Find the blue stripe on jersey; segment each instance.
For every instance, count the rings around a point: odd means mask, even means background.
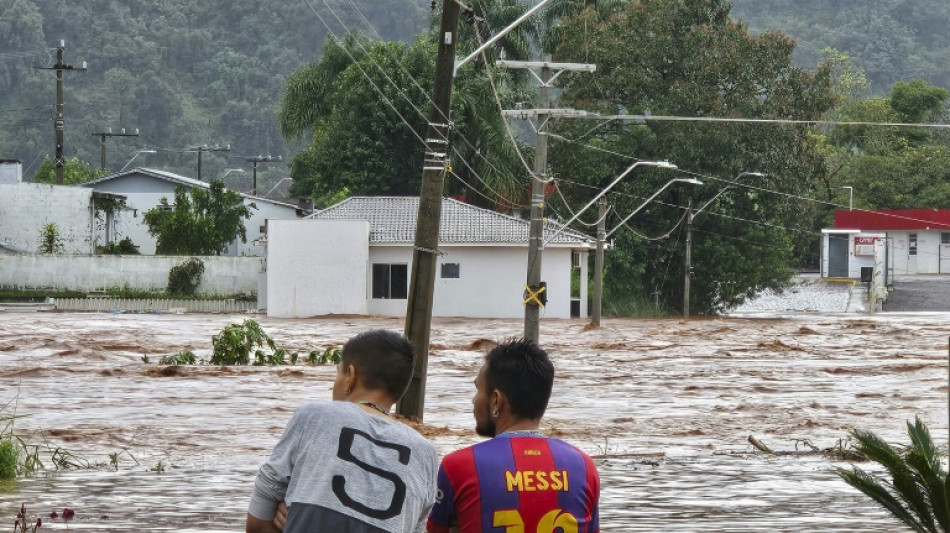
[[[579,521],[583,521],[587,513],[587,497],[591,490],[588,484],[588,475],[587,466],[583,456],[579,453],[575,447],[559,439],[549,437],[548,445],[551,450],[557,470],[567,470],[570,483],[570,490],[566,492],[560,492],[558,496],[558,503],[560,508],[574,515]]]
[[[517,492],[507,492],[505,485],[504,471],[515,471],[515,463],[510,442],[508,438],[495,438],[473,447],[473,456],[479,479],[481,504],[482,526],[482,532],[504,531],[493,527],[494,511],[501,509],[519,509],[519,498]]]

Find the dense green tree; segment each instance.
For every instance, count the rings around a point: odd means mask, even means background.
[[[246,229],[244,221],[250,218],[256,205],[252,203],[246,204],[238,193],[225,187],[221,180],[213,180],[207,189],[198,187],[188,188],[177,186],[173,205],[169,204],[167,198],[162,198],[157,206],[145,212],[144,217],[149,233],[157,239],[156,254],[163,255],[218,255],[226,250],[229,244],[238,238],[246,243]]]
[[[63,180],[65,185],[82,183],[105,175],[105,172],[98,168],[92,166],[91,164],[76,157],[64,159]],[[39,183],[56,183],[55,165],[53,160],[48,155],[39,166],[34,175],[33,181]]]
[[[344,188],[357,195],[373,194],[418,195],[427,117],[429,107],[436,47],[430,35],[421,37],[411,44],[375,41],[358,34],[352,34],[341,40],[330,39],[320,61],[296,71],[289,77],[278,115],[281,132],[291,140],[305,138],[311,142],[308,150],[297,155],[291,165],[294,194],[322,199],[334,196]],[[460,181],[449,180],[448,192],[472,192],[470,201],[497,202],[501,197],[518,199],[523,192],[515,150],[505,133],[494,95],[483,70],[467,69],[456,78],[452,118],[454,125],[451,141],[454,171]],[[494,78],[501,100],[509,104],[519,94],[511,76],[496,69]]]
[[[559,22],[558,60],[597,63],[597,73],[565,77],[562,105],[603,112],[687,116],[818,119],[835,103],[830,64],[811,72],[791,65],[794,43],[781,33],[749,34],[745,26],[729,18],[729,1],[644,0],[614,3],[607,9],[591,5]],[[632,162],[612,154],[620,153],[647,160],[667,159],[685,170],[707,176],[704,187],[674,188],[630,222],[642,234],[661,234],[681,221],[690,193],[699,205],[711,198],[743,172],[768,173],[768,189],[803,195],[825,170],[812,127],[801,125],[771,125],[649,121],[645,124],[603,125],[602,129],[578,121],[558,123],[558,129],[564,138],[584,140],[559,144],[551,154],[556,176],[579,183],[569,193],[579,205],[593,194],[586,186],[603,187]],[[793,251],[809,235],[812,204],[740,187],[729,191],[695,219],[691,308],[698,312],[714,312],[731,306],[762,288],[781,285],[795,265]],[[628,230],[620,229],[608,258],[605,295],[613,299],[642,298],[657,291],[669,308],[678,309],[682,300],[683,245],[659,250]],[[610,197],[617,216],[625,216],[676,174],[640,166]]]

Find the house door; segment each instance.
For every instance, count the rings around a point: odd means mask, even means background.
[[[941,232],[941,237],[939,251],[939,268],[938,272],[943,274],[950,273],[950,232]]]
[[[828,277],[837,278],[847,278],[849,275],[849,258],[848,254],[849,242],[849,235],[829,234]]]
[[[908,235],[908,250],[907,273],[909,275],[914,275],[918,273],[917,266],[918,240],[918,236],[915,232]]]

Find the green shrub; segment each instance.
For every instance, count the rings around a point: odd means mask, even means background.
[[[192,351],[188,350],[183,350],[175,354],[164,356],[159,360],[159,364],[164,365],[193,365],[198,364],[198,359]]]
[[[308,363],[312,365],[317,364],[321,365],[330,364],[339,364],[341,360],[342,352],[340,348],[336,347],[328,347],[321,352],[320,350],[311,350],[307,359]]]
[[[194,257],[187,260],[183,263],[171,269],[169,274],[167,292],[171,294],[180,295],[192,295],[196,293],[197,288],[200,284],[202,275],[204,271],[204,262]]]
[[[110,287],[105,291],[108,296],[114,298],[137,299],[157,299],[166,298],[167,296],[163,291],[159,291],[144,289],[135,289],[126,285],[122,287]]]
[[[255,362],[269,360],[260,348],[269,347],[273,353],[277,350],[274,340],[263,332],[259,324],[251,319],[247,319],[241,324],[232,324],[227,326],[218,334],[212,338],[213,350],[210,365],[245,365],[249,363],[253,353]]]
[[[40,231],[40,236],[39,253],[46,254],[53,254],[62,252],[64,248],[61,235],[57,224],[51,222],[44,225]]]
[[[139,246],[135,245],[129,237],[126,237],[117,243],[111,242],[103,246],[97,246],[97,251],[99,254],[112,255],[140,255]]]
[[[11,437],[7,437],[0,440],[0,479],[12,479],[16,477],[18,465],[18,450]]]

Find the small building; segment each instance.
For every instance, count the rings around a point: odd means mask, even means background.
[[[822,276],[858,278],[861,266],[869,266],[873,261],[874,243],[878,240],[885,240],[887,270],[895,275],[934,274],[950,274],[950,210],[926,209],[909,209],[905,210],[836,210],[834,228],[823,230],[822,259]]]
[[[418,197],[352,197],[299,221],[271,221],[267,238],[267,266],[265,291],[268,316],[301,317],[331,314],[363,314],[405,316],[419,201]],[[443,198],[437,263],[438,267],[433,307],[433,316],[516,318],[524,315],[523,301],[527,271],[529,221]],[[542,312],[542,317],[561,318],[587,315],[587,255],[595,240],[574,230],[564,230],[545,245],[542,262],[542,280],[546,282],[547,303]],[[560,226],[547,221],[544,234],[549,239]],[[572,293],[572,276],[576,289]]]
[[[145,168],[135,168],[86,182],[80,185],[100,192],[124,195],[126,199],[127,212],[116,225],[117,240],[129,237],[143,255],[155,254],[156,240],[148,232],[143,213],[159,205],[162,198],[167,198],[169,204],[174,204],[175,189],[180,185],[190,189],[195,187],[210,188],[209,183],[164,171]],[[223,255],[239,255],[258,256],[263,255],[263,250],[256,242],[266,234],[267,219],[295,220],[305,213],[295,205],[240,193],[246,205],[252,203],[256,206],[251,218],[245,221],[247,242],[235,239]]]
[[[40,183],[26,183],[22,181],[22,163],[18,160],[0,160],[0,254],[30,254],[39,252],[45,234],[52,240],[47,244],[55,244],[58,253],[71,254],[94,254],[97,247],[112,241],[118,221],[123,213],[116,207],[124,201],[123,196],[69,186]]]

